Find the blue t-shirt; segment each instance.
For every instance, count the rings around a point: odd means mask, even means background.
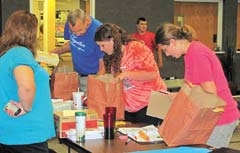
[[[94,40],[95,33],[97,29],[102,23],[99,21],[93,18],[91,18],[91,23],[85,34],[81,35],[82,36],[77,36],[74,34],[72,32],[69,28],[69,27],[68,23],[65,24],[64,35],[64,39],[69,40],[70,40],[70,49],[72,54],[72,58],[74,69],[74,70],[80,74],[88,75],[89,74],[94,74],[98,72],[99,68],[99,59],[102,59],[104,54]]]
[[[37,143],[45,141],[55,136],[54,122],[53,115],[53,109],[51,101],[51,96],[49,84],[49,76],[47,72],[36,62],[31,52],[27,48],[23,47],[15,47],[7,51],[4,55],[0,57],[0,123],[0,143],[11,145]],[[13,100],[19,103],[18,91],[18,87],[13,72],[15,68],[20,65],[26,65],[32,68],[34,76],[36,91],[31,111],[22,116],[15,118],[11,117],[3,110],[8,101]]]

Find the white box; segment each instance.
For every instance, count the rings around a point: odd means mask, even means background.
[[[37,51],[36,56],[36,61],[44,63],[55,66],[57,66],[59,62],[59,59],[58,54],[51,53],[51,55],[49,52],[41,51]]]

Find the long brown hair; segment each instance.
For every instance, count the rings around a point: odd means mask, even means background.
[[[122,45],[126,45],[129,41],[137,40],[135,39],[130,37],[125,30],[118,26],[114,24],[110,23],[105,23],[98,28],[95,34],[95,36],[94,40],[97,41],[108,41],[112,38],[113,38],[114,44],[113,49],[114,51],[112,55],[109,55],[105,54],[103,59],[104,61],[105,69],[107,73],[109,73],[113,71],[114,74],[120,73],[121,72],[120,67],[122,55]]]
[[[34,49],[36,44],[36,40],[37,30],[38,21],[35,15],[28,12],[29,11],[24,10],[20,10],[12,13],[7,20],[1,37],[0,40],[0,56],[1,56],[5,53],[11,48],[15,46],[23,46],[31,50],[34,55]]]

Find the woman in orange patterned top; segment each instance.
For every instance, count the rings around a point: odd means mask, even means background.
[[[137,123],[141,122],[144,123],[158,125],[161,120],[147,115],[146,114],[147,107],[149,102],[150,94],[152,90],[166,90],[166,86],[160,76],[159,70],[154,58],[152,51],[145,44],[130,37],[125,30],[114,24],[106,23],[98,28],[95,34],[95,42],[99,45],[101,50],[106,53],[104,57],[105,73],[114,73],[116,80],[121,80],[124,84],[125,113],[125,119],[130,122]]]

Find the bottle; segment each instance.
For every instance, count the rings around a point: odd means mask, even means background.
[[[85,130],[86,126],[85,128],[86,120],[86,113],[84,112],[75,112],[76,122],[76,141],[79,142],[85,142]]]
[[[114,139],[114,134],[115,120],[114,115],[110,113],[106,113],[108,114],[103,114],[104,124],[104,138],[107,139]]]

